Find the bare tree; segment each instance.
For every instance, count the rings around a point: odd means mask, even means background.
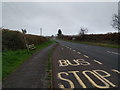
[[[83,35],[88,32],[88,29],[86,28],[81,28],[80,31],[79,35]]]
[[[111,24],[113,28],[118,29],[116,30],[120,30],[120,15],[114,14],[112,18],[112,24]]]

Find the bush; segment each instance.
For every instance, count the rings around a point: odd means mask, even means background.
[[[37,45],[42,43],[48,40],[47,39],[47,38],[41,36],[26,34],[24,34],[18,31],[14,31],[6,29],[2,29],[2,49],[3,51],[10,50],[25,49],[26,47],[24,37],[25,35],[28,44],[33,44]]]
[[[86,41],[99,42],[104,42],[102,43],[106,42],[107,43],[120,44],[119,40],[120,36],[120,33],[109,33],[105,34],[87,34],[79,36],[75,35],[77,36],[64,35],[60,37],[57,38],[59,38],[67,40],[72,40],[72,38],[75,38],[76,41]]]

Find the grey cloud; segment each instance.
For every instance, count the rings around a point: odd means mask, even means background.
[[[39,30],[41,26],[43,29],[43,35],[53,35],[57,34],[58,27],[59,28],[61,28],[64,34],[69,34],[73,35],[78,34],[81,26],[85,27],[85,28],[87,27],[89,31],[89,33],[100,33],[115,32],[114,27],[113,29],[110,25],[112,19],[112,15],[115,13],[117,13],[118,9],[117,2],[68,2],[54,3],[52,2],[42,3],[35,2],[37,3],[31,2],[32,3],[28,2],[24,3],[20,2],[15,3],[11,2],[11,3],[9,2],[5,3],[5,1],[2,5],[3,25],[7,28],[12,29],[17,29],[26,28],[29,34],[37,34],[38,36],[40,31]]]

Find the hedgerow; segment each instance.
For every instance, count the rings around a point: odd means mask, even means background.
[[[42,43],[48,40],[46,37],[38,36],[36,35],[24,34],[19,31],[14,31],[7,29],[2,29],[2,49],[3,51],[10,50],[25,49],[26,47],[26,45],[24,37],[25,37],[28,45],[32,44],[37,45]]]

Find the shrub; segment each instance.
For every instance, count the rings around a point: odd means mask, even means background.
[[[2,29],[2,49],[3,51],[7,50],[11,50],[24,49],[26,48],[24,37],[25,35],[28,44],[33,44],[37,45],[42,43],[48,40],[47,39],[47,38],[41,36],[26,34],[24,34],[18,31],[14,31],[6,29]]]

